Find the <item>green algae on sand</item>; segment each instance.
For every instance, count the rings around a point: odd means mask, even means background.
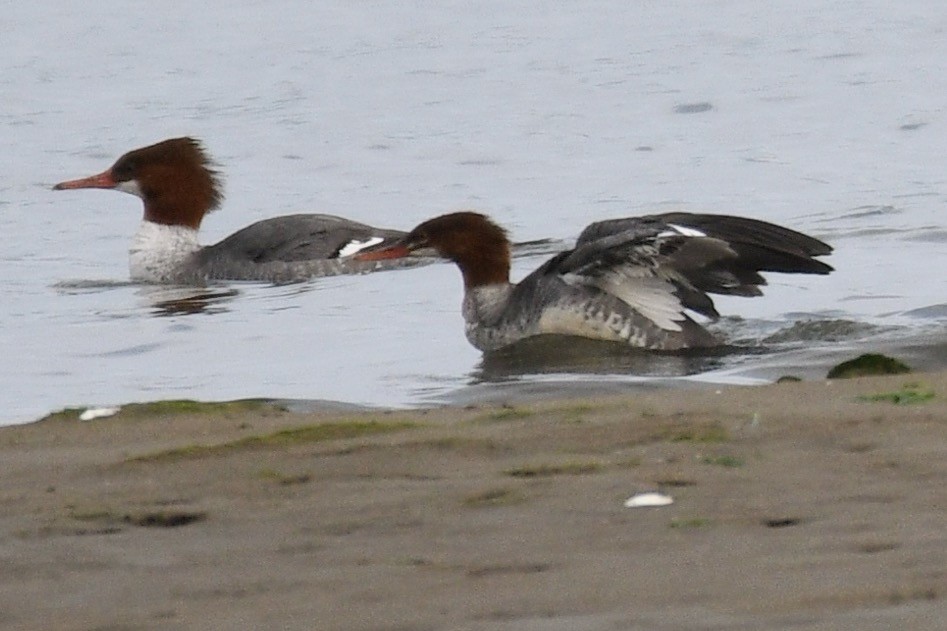
[[[864,376],[906,374],[912,371],[910,367],[899,360],[877,353],[867,353],[850,360],[841,363],[832,368],[827,374],[827,378],[832,379],[848,378]]]
[[[367,435],[399,431],[419,427],[418,423],[411,421],[371,421],[354,420],[330,422],[289,428],[265,434],[248,436],[227,442],[208,445],[192,444],[130,458],[125,462],[152,462],[185,459],[229,453],[238,450],[283,447],[318,442],[354,438]]]
[[[141,419],[167,415],[188,414],[238,414],[248,412],[269,410],[282,412],[286,410],[285,406],[273,399],[251,398],[228,401],[214,402],[205,402],[187,399],[177,399],[125,404],[121,406],[116,413],[109,416],[111,418]],[[89,408],[85,407],[68,407],[43,417],[39,422],[56,421],[73,421]]]

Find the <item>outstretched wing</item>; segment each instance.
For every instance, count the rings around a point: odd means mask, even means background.
[[[522,287],[540,286],[551,274],[569,286],[591,290],[618,300],[666,331],[681,331],[682,324],[689,319],[684,311],[691,310],[711,318],[720,317],[706,292],[694,286],[680,270],[713,266],[735,258],[736,254],[722,240],[705,237],[685,237],[680,235],[630,232],[609,235],[593,241],[586,240],[574,249],[557,255],[520,283]]]
[[[759,272],[827,274],[834,268],[814,258],[832,253],[832,248],[820,240],[790,229],[763,221],[735,216],[686,213],[666,213],[639,217],[609,220],[590,224],[578,238],[577,248],[607,241],[620,235],[628,239],[637,237],[643,239],[676,236],[698,238],[705,237],[724,242],[734,256],[708,261],[701,257],[682,256],[676,261],[677,269],[696,288],[704,292],[748,296],[762,295],[759,287],[767,283]]]

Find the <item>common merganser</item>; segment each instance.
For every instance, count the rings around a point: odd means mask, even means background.
[[[198,242],[198,231],[205,214],[218,208],[223,198],[220,175],[210,167],[211,160],[198,140],[183,136],[134,150],[123,155],[107,170],[97,175],[55,184],[54,190],[89,188],[113,189],[139,196],[144,202],[144,217],[129,249],[131,278],[136,281],[159,283],[193,283],[211,279],[293,282],[315,277],[374,271],[378,269],[404,266],[404,260],[396,264],[356,261],[350,256],[364,248],[381,247],[403,236],[403,231],[378,228],[335,216],[320,214],[296,214],[267,219],[252,224],[211,246],[201,246]]]
[[[758,272],[828,274],[833,268],[813,257],[829,254],[833,249],[819,240],[777,225],[748,218],[720,215],[672,213],[598,222],[585,227],[574,248],[557,254],[517,284],[509,283],[510,249],[506,231],[482,214],[460,211],[423,222],[396,243],[355,256],[364,261],[410,256],[423,248],[432,248],[458,265],[464,278],[463,314],[469,343],[484,352],[499,349],[522,339],[543,334],[559,334],[614,341],[652,350],[672,350],[719,345],[719,341],[686,313],[692,311],[712,319],[720,317],[708,293],[756,296],[766,281]]]

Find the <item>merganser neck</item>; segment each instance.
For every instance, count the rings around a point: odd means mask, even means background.
[[[182,276],[195,253],[202,249],[197,238],[198,231],[187,226],[162,224],[143,220],[133,237],[129,252],[130,273],[132,280],[157,283],[174,281]]]
[[[509,307],[515,286],[507,282],[469,287],[465,289],[462,307],[462,313],[465,323],[465,333],[469,342],[478,349],[490,349],[505,346],[523,335],[519,326],[503,326],[501,322],[505,313]],[[524,324],[517,321],[517,325]]]
[[[509,286],[510,258],[509,249],[507,245],[500,251],[488,251],[470,253],[466,256],[453,259],[460,269],[463,277],[465,289],[470,290],[478,288],[502,286]]]

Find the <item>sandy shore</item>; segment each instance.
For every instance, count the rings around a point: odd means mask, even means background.
[[[133,408],[111,418],[80,423],[73,414],[0,431],[3,484],[0,493],[0,629],[391,629],[603,630],[625,629],[944,629],[947,607],[947,372],[894,377],[739,388],[659,391],[631,397],[545,402],[521,406],[343,414],[295,414],[254,403],[201,410]],[[626,498],[649,489],[673,495],[673,506],[625,509]],[[890,393],[908,394],[913,403],[870,399]]]

